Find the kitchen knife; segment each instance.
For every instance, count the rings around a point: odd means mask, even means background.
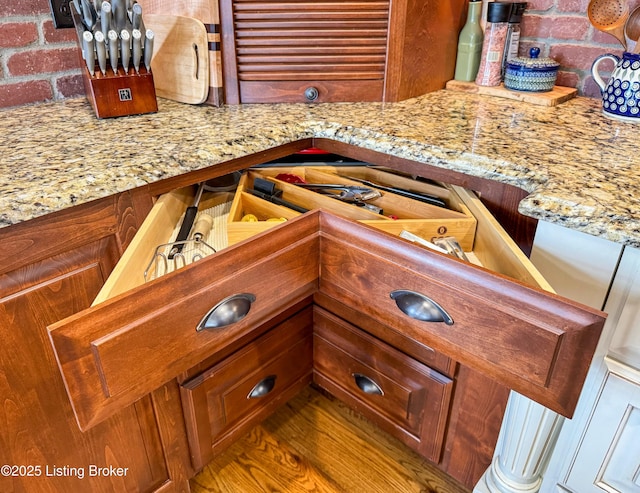
[[[105,38],[102,31],[97,31],[94,35],[95,44],[95,48],[97,56],[100,69],[104,76],[106,75],[107,63],[107,54],[106,49]]]
[[[132,5],[131,14],[131,21],[133,29],[137,29],[144,32],[141,28],[142,16],[142,8],[140,4],[136,3]]]
[[[82,9],[82,14],[83,22],[88,31],[92,31],[97,22],[97,14],[91,3],[87,0],[80,0]]]
[[[144,44],[144,63],[147,70],[149,73],[151,70],[151,61],[153,54],[154,33],[151,29],[147,29],[146,32]]]
[[[139,73],[142,51],[142,40],[141,38],[142,36],[140,31],[136,29],[133,29],[131,34],[132,40],[132,62],[136,73]]]
[[[108,1],[104,1],[101,6],[100,15],[101,29],[105,37],[108,37],[108,34],[111,29],[112,19],[112,14],[111,5]]]
[[[79,0],[72,0],[70,3],[73,5],[70,9],[70,13],[73,19],[77,34],[78,38],[79,45],[81,50],[82,57],[86,62],[86,43],[84,39],[84,30],[81,11],[81,7],[79,5]]]
[[[127,15],[126,4],[125,6],[124,0],[111,0],[112,16],[114,24],[116,31],[120,31],[126,27]]]
[[[118,72],[118,56],[119,52],[118,47],[119,43],[118,40],[118,36],[115,30],[108,30],[108,38],[109,56],[111,67],[116,76]]]
[[[94,38],[91,32],[87,31],[83,31],[83,37],[85,56],[85,60],[86,64],[91,76],[95,76],[95,57]]]
[[[121,59],[123,67],[125,74],[128,74],[129,70],[129,66],[131,53],[131,47],[130,49],[131,41],[131,36],[128,30],[124,29],[121,32],[120,36],[121,44],[120,42],[121,55]]]

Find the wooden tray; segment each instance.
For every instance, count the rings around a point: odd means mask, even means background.
[[[419,182],[379,170],[361,167],[297,167],[254,168],[242,177],[228,217],[227,232],[229,245],[234,244],[281,223],[274,221],[265,221],[269,218],[283,218],[287,220],[300,214],[250,195],[243,190],[253,188],[253,180],[258,177],[274,182],[282,192],[282,199],[310,210],[321,208],[377,228],[398,236],[403,229],[429,240],[439,236],[455,236],[465,252],[473,248],[476,225],[476,220],[456,193],[449,187]],[[367,180],[384,185],[420,191],[440,197],[448,204],[449,208],[442,208],[383,191],[383,197],[369,202],[385,210],[385,216],[274,178],[281,173],[296,174],[310,183],[344,183],[359,185],[357,181],[346,180],[341,175]],[[242,217],[248,214],[256,215],[258,222],[243,222]]]
[[[449,80],[446,85],[446,89],[454,91],[494,96],[525,102],[536,105],[547,106],[555,106],[560,104],[573,98],[577,95],[577,89],[561,86],[554,86],[553,90],[548,92],[527,92],[513,91],[505,88],[504,85],[488,87],[475,84],[475,82],[466,82],[454,80]]]

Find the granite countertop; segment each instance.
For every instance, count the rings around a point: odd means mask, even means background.
[[[637,143],[640,129],[636,124],[612,121],[602,116],[598,100],[580,97],[555,107],[543,107],[505,99],[443,90],[399,103],[278,104],[244,105],[222,107],[192,106],[159,98],[159,113],[102,120],[97,119],[85,98],[0,111],[0,129],[3,139],[0,161],[0,227],[5,227],[61,209],[304,138],[315,137],[332,139],[372,150],[518,186],[531,193],[519,204],[520,213],[634,247],[640,247],[640,194],[636,188],[640,177]]]

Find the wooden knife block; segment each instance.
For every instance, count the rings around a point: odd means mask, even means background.
[[[142,67],[137,74],[133,68],[129,69],[129,74],[125,74],[121,66],[116,74],[109,68],[105,76],[96,65],[93,77],[90,73],[83,60],[82,61],[84,87],[88,99],[93,107],[98,118],[106,118],[157,112],[158,109],[153,74]]]

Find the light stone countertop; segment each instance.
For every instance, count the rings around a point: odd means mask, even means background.
[[[159,113],[99,120],[85,98],[0,111],[0,228],[75,205],[304,138],[315,137],[332,139],[380,152],[517,186],[531,193],[519,204],[520,213],[634,247],[640,247],[640,192],[637,187],[640,176],[640,124],[618,122],[602,117],[598,100],[580,97],[555,107],[543,107],[505,99],[443,90],[399,103],[277,104],[226,106],[192,106],[159,98]]]

